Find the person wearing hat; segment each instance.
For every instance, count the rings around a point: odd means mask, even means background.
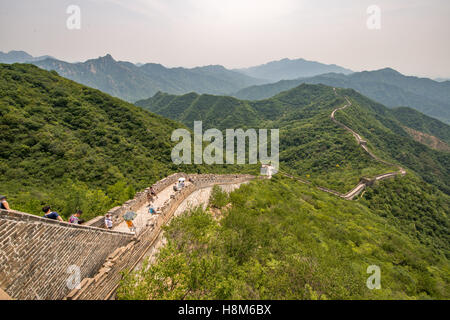
[[[6,196],[0,195],[0,209],[9,210],[10,210],[10,208],[8,203],[6,199]]]

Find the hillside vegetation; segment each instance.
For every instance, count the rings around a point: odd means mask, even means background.
[[[172,130],[180,126],[173,122],[98,91],[78,84],[31,65],[0,65],[0,129],[0,174],[1,192],[7,195],[13,208],[39,214],[40,207],[46,203],[51,204],[65,215],[69,215],[78,207],[85,209],[85,218],[101,214],[116,202],[122,202],[133,196],[135,189],[143,188],[178,168],[172,166],[170,158],[171,145],[169,138]]]
[[[215,188],[208,210],[195,209],[174,219],[166,229],[167,245],[161,250],[156,262],[124,277],[117,294],[120,299],[444,299],[450,299],[449,239],[449,153],[433,150],[413,140],[404,128],[408,124],[446,140],[446,127],[437,127],[432,120],[412,114],[401,121],[392,111],[350,89],[334,89],[323,85],[302,85],[266,100],[242,101],[232,97],[191,94],[176,96],[160,93],[136,106],[31,65],[16,64],[10,65],[0,64],[0,194],[6,194],[13,209],[42,215],[40,208],[48,203],[65,217],[82,208],[84,220],[104,214],[108,209],[133,197],[135,192],[174,172],[238,172],[256,173],[257,166],[207,166],[199,165],[175,166],[170,155],[173,145],[169,138],[174,129],[193,126],[193,120],[204,120],[204,128],[280,128],[281,169],[312,182],[310,186],[278,175],[271,180],[255,180],[228,195]],[[357,201],[347,201],[314,188],[317,184],[345,193],[362,178],[397,170],[371,158],[356,142],[353,136],[330,120],[331,111],[348,103],[344,97],[350,98],[351,106],[336,113],[336,118],[361,134],[372,151],[382,158],[404,166],[408,172],[406,176],[379,182],[366,190]],[[381,271],[381,290],[369,290],[366,285],[369,265],[378,265]]]
[[[341,111],[336,114],[336,119],[347,125],[360,134],[363,138],[367,140],[369,145],[376,154],[385,159],[394,159],[394,161],[403,165],[411,171],[416,173],[425,181],[436,186],[447,194],[450,194],[450,152],[433,150],[425,145],[414,140],[391,113],[391,110],[361,95],[352,89],[348,89],[341,92],[352,99],[352,106]]]
[[[407,127],[418,131],[438,138],[444,142],[448,145],[450,145],[450,126],[433,118],[427,116],[413,109],[406,107],[399,107],[391,110],[391,112],[399,122],[403,125]]]
[[[332,110],[347,103],[343,96],[349,96],[353,103],[352,107],[336,112],[336,118],[360,134],[369,142],[369,148],[376,151],[382,158],[394,163],[400,164],[420,175],[424,180],[437,186],[446,193],[450,192],[449,164],[450,156],[448,152],[435,151],[416,141],[406,132],[391,110],[365,97],[353,90],[337,89],[337,96],[331,87],[320,85],[311,85],[303,84],[298,87],[281,93],[269,99],[256,101],[240,100],[232,97],[190,94],[177,96],[160,93],[149,99],[136,102],[136,104],[164,116],[181,122],[188,126],[192,126],[194,120],[202,120],[205,128],[217,128],[223,130],[227,128],[280,128],[280,160],[282,169],[303,178],[311,181],[315,184],[345,193],[357,184],[362,177],[372,177],[377,174],[395,171],[398,169],[378,163],[359,147],[353,136],[330,120]]]
[[[183,170],[196,172],[242,170],[242,168],[210,167],[191,166],[187,168],[173,165],[170,154],[174,143],[170,142],[171,131],[184,126],[96,90],[76,83],[34,66],[17,64],[9,65],[0,64],[0,194],[7,195],[12,208],[31,213],[42,215],[41,208],[49,203],[53,208],[67,217],[77,209],[84,210],[83,218],[88,219],[105,213],[108,209],[133,197],[135,192],[144,188],[174,172]]]
[[[126,276],[118,291],[118,299],[319,299],[446,299],[450,298],[449,277],[449,264],[443,252],[448,252],[449,241],[435,244],[446,247],[430,251],[430,246],[420,242],[415,234],[403,232],[399,224],[407,225],[415,219],[411,217],[382,216],[362,203],[343,200],[288,179],[277,176],[270,181],[254,181],[231,193],[230,197],[213,195],[211,206],[222,208],[222,217],[218,220],[213,218],[210,211],[195,210],[175,218],[167,228],[165,233],[168,243],[160,252],[156,262]],[[429,234],[429,227],[442,222],[442,217],[427,214],[428,221],[424,229],[416,228],[420,239],[432,243],[441,237],[445,241],[447,236]],[[372,265],[379,266],[381,274],[381,290],[369,290],[366,285],[368,276],[367,268]],[[438,215],[449,208],[448,197],[444,196],[441,202],[434,203]],[[405,189],[412,187],[408,180],[398,179]],[[416,199],[410,198],[405,207]],[[444,219],[448,229],[448,218]],[[425,192],[424,197],[432,196]]]
[[[390,68],[380,69],[382,70],[358,72],[347,75],[335,73],[322,74],[317,76],[292,80],[283,80],[276,83],[251,86],[241,90],[233,95],[241,99],[255,100],[269,98],[283,91],[296,87],[302,83],[317,84],[323,84],[335,87],[346,88],[351,88],[370,98],[379,102],[389,107],[407,106],[417,110],[427,115],[438,119],[450,125],[450,81],[438,82],[430,79],[406,76]]]

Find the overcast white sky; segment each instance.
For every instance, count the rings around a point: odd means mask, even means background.
[[[229,68],[246,67],[284,58],[301,58],[328,63],[333,63],[358,71],[391,67],[405,74],[433,77],[450,77],[450,0],[229,0],[4,0],[0,0],[0,51],[23,50],[35,56],[48,54],[60,59],[70,61],[82,61],[110,53],[115,59],[136,62],[157,62],[169,67],[178,66],[190,67],[202,65],[219,64]],[[66,10],[69,5],[78,5],[81,10],[81,30],[68,30],[66,26],[67,15]],[[368,5],[374,5],[381,7],[381,30],[369,30],[366,25]]]

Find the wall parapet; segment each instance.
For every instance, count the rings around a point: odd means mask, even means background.
[[[80,288],[72,290],[65,299],[72,300],[99,300],[110,299],[114,294],[122,277],[121,272],[125,270],[133,270],[142,259],[160,235],[163,226],[167,224],[173,217],[176,210],[183,201],[195,191],[215,185],[234,184],[243,183],[255,179],[255,176],[249,175],[209,175],[195,174],[189,175],[181,174],[183,175],[174,176],[167,180],[164,188],[158,190],[162,190],[171,185],[173,181],[177,181],[182,176],[192,182],[173,196],[160,208],[161,212],[156,221],[153,225],[149,226],[140,233],[135,242],[131,243],[124,247],[118,249],[109,256],[95,277],[88,279],[84,279]]]
[[[129,243],[134,239],[134,235],[130,233],[107,230],[89,226],[75,225],[15,211],[0,210],[0,288],[14,299],[26,299],[30,300],[41,299],[62,299],[69,293],[72,288],[68,283],[73,275],[84,278],[93,276],[104,262],[108,255],[116,249]],[[71,276],[70,271],[75,272]]]
[[[134,198],[127,201],[122,205],[112,208],[106,213],[111,214],[113,222],[113,227],[115,227],[123,222],[123,215],[128,211],[136,211],[146,203],[152,187],[156,194],[178,181],[179,178],[184,177],[186,178],[188,175],[184,173],[175,173],[158,181],[151,186],[147,188],[142,191],[135,194]],[[84,225],[95,226],[93,227],[104,228],[104,216],[98,216],[86,222]]]
[[[162,227],[170,221],[179,205],[194,191],[217,184],[235,184],[255,179],[250,175],[234,175],[194,174],[176,173],[156,182],[152,187],[158,193],[173,184],[182,176],[191,182],[173,196],[160,207],[161,213],[153,224],[146,227],[136,236],[132,233],[103,229],[103,216],[99,216],[82,225],[72,224],[12,210],[0,210],[0,288],[12,298],[32,300],[37,299],[108,299],[115,291],[120,281],[122,271],[133,269],[140,261],[161,233]],[[123,221],[122,215],[129,210],[136,210],[147,203],[150,187],[143,191],[136,193],[135,197],[122,205],[110,210],[115,216],[115,224]],[[70,278],[77,275],[68,273],[71,267],[79,268],[80,287],[73,289],[68,284]]]

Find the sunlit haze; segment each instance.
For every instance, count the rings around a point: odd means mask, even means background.
[[[450,2],[446,0],[340,0],[225,0],[123,0],[3,0],[0,4],[0,51],[23,50],[35,56],[48,55],[67,61],[82,61],[110,53],[115,59],[141,63],[154,62],[170,67],[177,66],[189,67],[213,64],[221,64],[228,68],[247,67],[285,58],[301,58],[331,64],[335,64],[357,71],[391,67],[405,74],[432,77],[450,77],[450,44],[449,40],[450,20]],[[69,5],[78,5],[81,10],[81,30],[69,30],[66,26],[67,15],[66,10]],[[377,5],[381,10],[381,30],[370,30],[366,23],[369,16],[366,9],[371,5]]]

